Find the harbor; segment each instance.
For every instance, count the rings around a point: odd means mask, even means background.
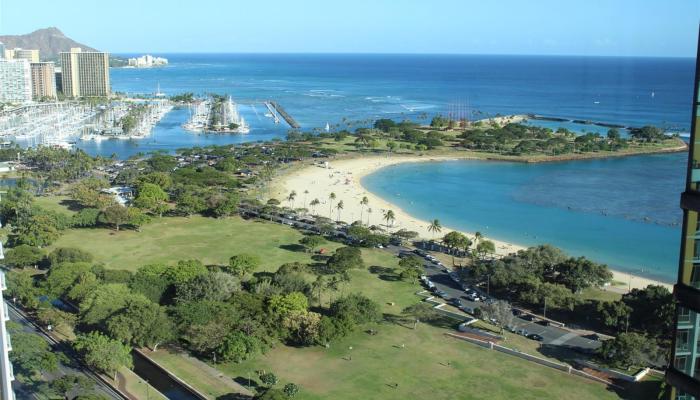
[[[244,118],[239,113],[238,108],[238,104],[234,102],[231,96],[225,96],[213,95],[203,100],[197,100],[190,105],[190,110],[191,118],[183,125],[183,129],[193,132],[235,133],[246,134],[250,132],[250,129]]]

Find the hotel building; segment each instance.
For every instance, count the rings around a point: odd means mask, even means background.
[[[673,342],[671,363],[666,373],[666,381],[672,385],[670,398],[676,400],[700,399],[700,217],[700,121],[698,92],[700,88],[698,81],[700,77],[700,62],[696,61],[696,69],[690,141],[689,143],[690,151],[685,192],[681,196],[681,206],[684,214],[678,280],[674,288],[674,295],[677,301],[676,324],[675,337]]]
[[[109,74],[109,57],[108,53],[100,52],[82,52],[80,48],[74,48],[69,52],[64,52],[60,53],[60,58],[62,73],[61,81],[63,94],[67,97],[75,98],[82,97],[102,97],[109,96],[111,92]]]
[[[44,98],[56,98],[55,66],[53,62],[30,63],[32,92],[33,98],[38,100]]]
[[[22,59],[27,60],[30,62],[39,62],[40,60],[39,49],[28,49],[16,48],[14,49],[5,49],[4,54],[6,59]]]
[[[17,103],[31,102],[32,98],[31,73],[30,64],[27,60],[8,60],[0,59],[0,102]]]

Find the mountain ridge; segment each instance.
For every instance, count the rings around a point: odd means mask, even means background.
[[[36,30],[30,33],[22,35],[0,35],[0,41],[4,44],[7,49],[19,48],[28,49],[39,49],[40,53],[41,60],[56,60],[60,52],[70,51],[71,48],[79,47],[84,51],[97,51],[96,49],[76,41],[68,37],[56,27],[49,27]]]

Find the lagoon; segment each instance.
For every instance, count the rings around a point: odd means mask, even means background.
[[[673,154],[535,164],[466,160],[429,163],[401,164],[385,168],[363,178],[362,183],[368,190],[421,219],[430,220],[436,218],[451,228],[467,231],[480,231],[488,237],[523,245],[552,244],[575,256],[585,256],[622,271],[670,282],[674,281],[677,273],[681,215],[678,200],[682,187],[687,155]]]

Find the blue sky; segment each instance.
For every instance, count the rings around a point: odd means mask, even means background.
[[[70,37],[99,49],[115,53],[130,52],[319,52],[518,54],[554,54],[646,56],[695,56],[700,12],[700,0],[359,0],[188,0],[0,0],[0,34],[26,33],[41,27],[56,26]]]

